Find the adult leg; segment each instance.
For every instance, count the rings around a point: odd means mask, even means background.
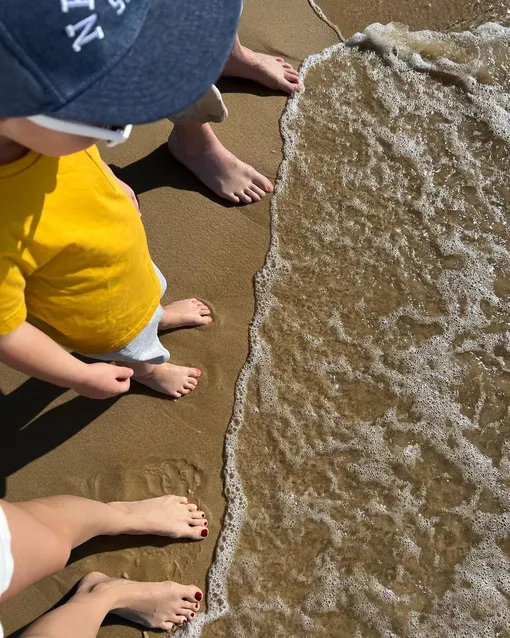
[[[223,71],[223,75],[244,78],[254,81],[272,90],[281,91],[291,95],[303,88],[297,71],[282,58],[255,52],[241,44],[238,34],[237,35],[229,58]]]
[[[62,569],[66,564],[72,549],[97,535],[139,534],[152,534],[177,538],[188,538],[200,540],[208,534],[206,515],[184,497],[167,495],[161,497],[134,502],[119,502],[107,504],[75,496],[53,496],[20,503],[10,503],[0,500],[0,505],[6,517],[11,537],[11,551],[14,561],[14,573],[9,587],[0,599],[5,600],[35,582]]]
[[[273,186],[270,180],[250,166],[239,159],[224,146],[217,137],[209,123],[191,121],[184,123],[176,124],[168,140],[169,151],[176,159],[194,173],[197,178],[201,181],[217,195],[236,203],[243,203],[247,204],[259,201],[268,193],[273,192]]]
[[[185,586],[169,581],[157,583],[141,583],[120,579],[112,579],[98,572],[94,572],[85,577],[81,582],[76,593],[67,603],[45,615],[31,625],[23,634],[23,638],[67,638],[71,635],[75,638],[95,638],[105,616],[111,612],[150,628],[157,628],[169,631],[175,626],[188,622],[193,618],[199,607],[198,603],[202,598],[202,593],[196,586]]]

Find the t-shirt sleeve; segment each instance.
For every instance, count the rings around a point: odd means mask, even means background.
[[[4,255],[0,255],[0,335],[8,334],[17,328],[26,320],[27,314],[25,299],[25,279],[18,265],[11,259]]]

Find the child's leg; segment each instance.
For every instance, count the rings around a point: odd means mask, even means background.
[[[159,364],[139,363],[132,363],[123,361],[119,364],[126,367],[131,367],[134,371],[134,375],[132,379],[150,388],[155,391],[168,395],[174,398],[179,398],[188,394],[196,388],[201,372],[199,369],[175,365],[167,362]]]
[[[23,638],[67,638],[71,633],[74,638],[95,638],[102,621],[107,613],[111,612],[147,627],[170,631],[176,625],[181,625],[192,620],[199,608],[198,601],[202,600],[202,592],[195,586],[185,586],[168,581],[157,583],[142,583],[121,579],[110,578],[98,572],[93,572],[82,579],[74,596],[65,604],[50,612],[31,625],[23,634]]]
[[[73,548],[98,535],[138,534],[153,534],[178,538],[188,538],[200,540],[208,534],[206,515],[184,497],[166,495],[161,497],[134,502],[105,503],[74,496],[53,496],[20,503],[0,502],[1,508],[6,517],[11,539],[11,552],[14,562],[14,572],[9,586],[2,599],[6,599],[42,578],[57,572],[64,567]]]
[[[194,298],[174,302],[160,308],[153,319],[156,322],[157,330],[161,331],[184,327],[191,327],[210,324],[212,321],[211,312],[207,305]],[[161,297],[163,297],[167,289],[167,282],[164,276],[156,265],[157,264],[153,264],[161,286]]]

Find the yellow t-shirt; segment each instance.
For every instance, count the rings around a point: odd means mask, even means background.
[[[0,334],[6,334],[17,328],[27,319],[62,345],[85,354],[110,352],[129,343],[149,322],[160,300],[161,287],[151,260],[143,226],[135,207],[102,163],[97,147],[71,155],[55,158],[30,152],[18,161],[0,167]]]

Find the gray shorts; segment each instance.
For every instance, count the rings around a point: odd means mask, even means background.
[[[129,343],[125,346],[117,350],[102,354],[87,354],[86,356],[90,358],[106,361],[116,361],[121,362],[161,364],[169,360],[170,354],[166,348],[161,344],[158,334],[158,326],[163,316],[163,307],[159,305],[146,327]],[[166,279],[156,265],[154,264],[155,269],[161,285],[161,296],[163,296],[167,287]]]

